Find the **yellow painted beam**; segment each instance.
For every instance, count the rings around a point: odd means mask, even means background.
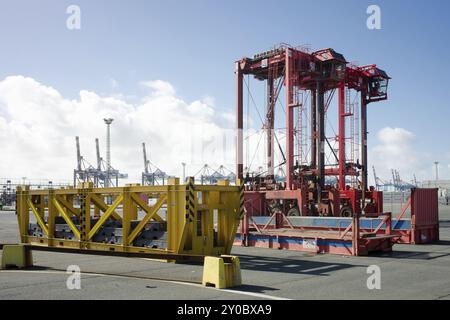
[[[109,206],[105,213],[104,213],[91,230],[88,235],[88,240],[92,239],[92,237],[96,234],[99,229],[112,214],[117,207],[122,201],[123,199],[123,195],[119,195],[111,206]]]
[[[155,204],[156,205],[152,206],[146,215],[135,228],[129,236],[128,239],[128,244],[131,244],[136,237],[145,225],[156,213],[161,207],[165,201],[166,201],[167,197],[164,193],[160,198]]]
[[[91,198],[92,202],[99,207],[102,211],[106,212],[107,209],[108,211],[108,205],[97,195],[93,193],[90,193]],[[121,220],[121,218],[119,214],[114,211],[113,211],[112,215],[115,220]]]
[[[147,205],[137,194],[133,193],[131,193],[131,197],[134,202],[143,210],[147,213],[148,213],[153,209]],[[154,214],[153,219],[159,222],[162,222],[163,220],[160,216],[155,213]]]
[[[44,232],[47,237],[48,237],[48,228],[46,224],[45,223],[42,218],[37,211],[30,199],[27,199],[27,203],[28,205],[31,209],[36,218],[38,223]]]
[[[67,224],[74,234],[76,238],[80,240],[80,233],[79,231],[71,219],[67,215],[66,213],[58,201],[54,198],[53,197],[52,201],[55,206],[60,214],[66,222]]]
[[[57,196],[57,200],[61,206],[65,207],[67,209],[73,214],[79,217],[80,216],[80,212],[79,209],[74,208],[69,201],[68,201],[62,197]]]

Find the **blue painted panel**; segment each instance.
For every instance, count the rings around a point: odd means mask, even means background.
[[[311,227],[332,228],[336,229],[341,228],[345,229],[351,224],[352,218],[320,217],[289,217],[289,220],[294,227]],[[383,219],[377,218],[360,218],[360,224],[361,228],[366,229],[376,229]],[[393,219],[392,224],[392,228],[396,230],[409,230],[411,227],[411,223],[410,219],[402,219],[399,221]],[[255,216],[253,219],[257,225],[265,225],[271,218],[266,216],[262,217]],[[270,224],[271,225],[275,225],[275,220],[274,218]],[[383,231],[386,227],[385,224],[381,228]]]

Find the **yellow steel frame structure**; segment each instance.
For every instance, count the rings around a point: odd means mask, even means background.
[[[220,180],[217,185],[195,185],[193,178],[189,178],[186,184],[180,184],[178,178],[171,178],[165,186],[151,186],[129,185],[124,187],[104,188],[93,188],[91,183],[80,184],[78,188],[66,189],[32,190],[26,186],[18,187],[16,193],[16,206],[21,242],[35,246],[83,250],[155,254],[217,256],[229,254],[243,210],[243,186],[239,180],[236,186],[231,186],[227,180]],[[133,242],[149,221],[167,221],[167,249],[133,246]],[[122,244],[111,244],[94,242],[93,238],[108,219],[122,220]],[[55,237],[55,217],[62,217],[76,239],[69,240]],[[31,213],[43,231],[43,236],[31,236],[28,232]],[[80,226],[75,225],[71,219],[74,214],[80,219]],[[151,206],[142,197],[155,198],[155,204]],[[145,213],[144,218],[138,219],[138,208]],[[164,218],[160,215],[160,209],[166,207],[166,214]],[[95,225],[91,225],[91,217],[99,217]],[[133,230],[131,221],[139,221]],[[112,204],[107,204],[106,198],[112,199]]]

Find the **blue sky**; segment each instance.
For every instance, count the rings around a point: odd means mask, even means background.
[[[104,95],[120,93],[134,100],[144,95],[144,89],[137,84],[141,81],[159,79],[170,82],[176,89],[177,95],[188,102],[207,96],[214,97],[217,109],[234,112],[234,85],[233,62],[243,56],[248,56],[282,42],[294,45],[310,44],[313,49],[331,47],[344,54],[348,61],[356,61],[360,64],[376,63],[388,72],[393,79],[390,84],[389,101],[370,106],[369,118],[370,143],[375,143],[375,133],[385,127],[400,127],[415,134],[413,149],[420,153],[428,153],[442,164],[442,176],[450,177],[450,151],[445,142],[450,133],[448,102],[450,98],[449,21],[450,2],[444,0],[422,1],[366,1],[362,0],[330,1],[112,1],[0,0],[0,62],[0,80],[11,75],[25,75],[56,89],[67,99],[76,99],[83,88]],[[82,13],[82,30],[71,31],[66,28],[66,7],[71,4],[79,5]],[[366,26],[366,9],[369,4],[377,4],[381,7],[382,30],[368,30]],[[430,176],[434,172],[430,163]]]

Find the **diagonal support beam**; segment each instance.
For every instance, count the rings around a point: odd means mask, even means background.
[[[131,193],[131,197],[134,202],[143,210],[148,214],[152,209],[152,207],[148,206],[137,194],[133,193]],[[160,216],[155,213],[153,217],[154,220],[160,222],[164,221],[163,220]]]
[[[59,202],[54,198],[53,197],[52,201],[54,205],[57,209],[59,213],[63,218],[66,222],[69,227],[70,228],[77,239],[80,240],[80,233],[79,231],[73,222],[70,218],[66,213]]]
[[[48,228],[47,226],[40,215],[39,214],[30,199],[27,199],[27,203],[28,205],[31,209],[36,218],[38,223],[44,232],[47,237],[48,237]]]
[[[129,236],[128,239],[128,244],[132,243],[136,237],[141,231],[145,225],[156,213],[161,207],[167,199],[167,195],[163,194],[159,199],[155,204],[155,205],[150,208],[146,215],[135,228]]]
[[[277,213],[276,212],[273,214],[272,215],[268,222],[263,226],[262,231],[266,230],[266,229],[271,223],[276,216]]]
[[[96,234],[99,229],[114,212],[114,211],[122,201],[123,199],[123,195],[119,195],[111,206],[108,207],[108,208],[94,226],[89,233],[88,236],[87,240],[90,240]]]
[[[350,223],[349,225],[340,236],[339,239],[343,239],[347,233],[351,230],[352,230],[353,224],[354,223]]]
[[[377,227],[377,228],[372,232],[376,234],[387,221],[389,218],[389,216],[385,216]]]
[[[62,197],[58,196],[56,196],[56,198],[59,204],[63,207],[70,211],[73,215],[80,216],[80,212],[79,209],[74,208],[71,203]]]
[[[90,194],[92,202],[99,207],[101,211],[105,212],[107,211],[109,207],[99,196],[95,194]],[[114,211],[112,213],[112,217],[116,220],[120,220],[122,219],[119,214]]]
[[[254,226],[258,233],[262,234],[263,232],[261,231],[256,223],[250,215],[249,219],[253,226]]]
[[[396,217],[397,221],[397,223],[398,223],[405,213],[408,208],[409,206],[410,208],[411,202],[411,197],[409,197],[407,201],[401,209],[400,214]]]

